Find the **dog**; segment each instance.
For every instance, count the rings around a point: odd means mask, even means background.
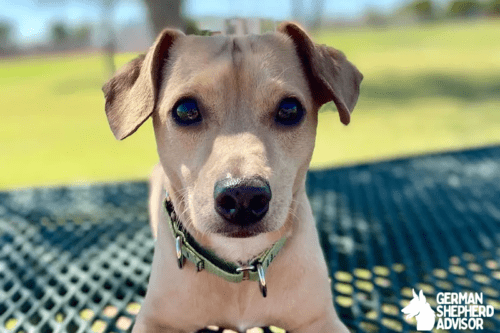
[[[134,133],[148,118],[152,119],[160,162],[155,168],[150,179],[150,216],[152,231],[156,240],[151,274],[145,298],[132,332],[192,332],[213,325],[239,331],[258,326],[278,326],[290,332],[348,332],[335,313],[328,273],[305,188],[306,175],[314,148],[319,108],[330,100],[336,104],[342,124],[347,125],[358,98],[362,74],[336,49],[314,43],[302,28],[292,22],[283,22],[274,33],[240,36],[186,36],[180,31],[168,29],[162,31],[148,52],[127,64],[104,85],[106,115],[113,134],[119,141]]]
[[[435,313],[430,306],[430,305],[426,300],[426,298],[421,289],[418,296],[412,288],[413,298],[407,306],[401,310],[405,314],[407,314],[406,319],[411,319],[409,318],[415,317],[417,322],[417,331],[430,331],[434,328],[435,322]]]

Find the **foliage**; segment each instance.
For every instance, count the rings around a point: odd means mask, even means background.
[[[57,48],[65,48],[74,47],[81,48],[89,46],[92,32],[91,25],[83,24],[73,28],[69,27],[66,23],[62,22],[55,22],[50,28],[53,45]]]
[[[415,0],[415,1],[411,3],[411,7],[417,17],[422,21],[426,21],[435,18],[435,10],[433,2],[430,0]]]
[[[200,30],[196,22],[197,21],[187,18],[184,19],[186,28],[184,32],[188,35],[208,36],[209,36],[213,33],[209,30]]]
[[[12,28],[11,24],[6,21],[0,21],[0,52],[5,51],[10,47],[11,42]]]
[[[500,16],[500,0],[450,0],[446,1],[430,0],[413,0],[394,12],[395,22],[402,23],[401,19],[408,21],[408,15],[413,16],[413,18],[420,22],[427,22],[431,20],[450,18],[464,19],[474,17],[480,17],[485,15],[494,16]]]
[[[58,23],[53,24],[51,28],[51,34],[54,44],[59,45],[60,45],[68,41],[70,34],[69,29],[65,23],[61,22],[56,22]]]
[[[500,16],[500,0],[491,0],[491,2],[486,5],[486,9],[487,13],[488,14],[492,16]]]
[[[454,0],[449,3],[447,12],[449,16],[454,17],[470,17],[478,14],[481,10],[481,4],[476,0]]]
[[[388,25],[388,20],[386,16],[382,13],[381,12],[376,10],[376,9],[371,8],[366,11],[366,12],[364,16],[364,21],[366,25],[374,27],[383,27]]]
[[[92,29],[90,25],[84,24],[77,27],[73,30],[73,34],[75,42],[79,45],[85,46],[90,45],[90,42],[92,33]]]

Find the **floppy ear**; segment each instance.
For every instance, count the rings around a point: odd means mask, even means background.
[[[350,116],[357,101],[359,94],[359,89],[363,76],[354,65],[349,62],[343,53],[333,48],[313,43],[305,31],[295,24],[290,22],[283,22],[277,30],[291,38],[294,44],[310,86],[312,94],[316,101],[320,106],[332,100],[338,109],[341,122],[346,125],[350,123]]]
[[[135,132],[146,120],[154,110],[158,96],[158,92],[160,85],[162,69],[168,58],[170,48],[176,39],[184,34],[178,30],[165,29],[160,34],[153,45],[145,55],[142,55],[133,60],[118,71],[102,88],[106,98],[105,109],[111,130],[117,139],[122,140]]]

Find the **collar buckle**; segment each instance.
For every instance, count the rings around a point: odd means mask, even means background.
[[[243,272],[243,280],[248,280],[250,279],[249,274],[250,271],[257,271],[259,280],[259,288],[263,297],[267,297],[267,286],[265,278],[265,271],[261,263],[259,262],[258,262],[254,265],[247,265],[236,268],[237,273],[238,272]]]
[[[253,265],[247,265],[236,268],[237,273],[238,272],[243,272],[243,281],[251,279],[250,278],[249,271],[255,271],[255,266]]]

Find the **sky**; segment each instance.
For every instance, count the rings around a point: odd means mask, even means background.
[[[14,36],[18,42],[25,44],[45,41],[49,36],[49,28],[53,22],[61,21],[74,26],[85,23],[99,24],[101,9],[99,5],[100,1],[84,0],[0,0],[0,21],[8,21],[14,28]],[[216,1],[202,0],[185,0],[183,13],[192,18],[211,16],[221,17],[246,16],[268,18],[278,20],[286,19],[291,17],[291,12],[290,0],[220,0]],[[370,7],[387,13],[393,8],[402,4],[405,0],[325,0],[324,16],[342,18],[354,18],[360,16]],[[147,18],[147,11],[145,5],[139,0],[117,0],[118,3],[114,10],[113,15],[114,22],[120,26],[129,24],[146,22]],[[304,8],[312,8],[312,0],[303,0]]]

